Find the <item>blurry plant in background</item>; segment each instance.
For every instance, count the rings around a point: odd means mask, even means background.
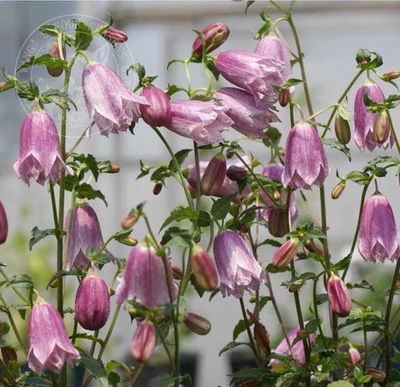
[[[91,60],[87,52],[95,36],[102,36],[114,47],[128,39],[127,33],[112,28],[113,21],[95,29],[74,18],[75,32],[71,34],[50,23],[39,27],[40,32],[54,38],[48,53],[27,59],[18,70],[44,65],[51,77],[63,77],[62,89],[40,90],[34,80],[23,82],[4,71],[3,92],[11,89],[31,103],[31,110],[21,125],[19,157],[14,166],[17,176],[29,185],[32,180],[47,187],[54,224],[44,230],[34,227],[28,245],[37,270],[27,275],[5,262],[0,268],[2,290],[0,301],[2,311],[0,377],[3,386],[26,386],[41,382],[50,386],[88,385],[94,378],[101,386],[137,385],[157,346],[162,347],[169,364],[168,372],[155,376],[150,386],[192,385],[190,374],[183,374],[180,363],[184,327],[202,337],[211,331],[213,323],[191,309],[189,294],[210,299],[218,295],[236,298],[242,314],[233,331],[233,340],[220,350],[220,354],[242,345],[251,350],[255,364],[231,375],[231,380],[242,386],[324,386],[399,385],[400,375],[393,365],[400,359],[394,343],[400,325],[395,297],[399,287],[400,251],[397,238],[396,217],[387,198],[379,190],[379,181],[391,170],[398,171],[400,160],[394,156],[371,157],[363,168],[340,175],[329,200],[345,200],[347,183],[360,185],[359,207],[354,213],[358,220],[350,249],[340,257],[331,257],[325,179],[334,172],[325,149],[341,152],[351,161],[350,149],[346,146],[351,140],[350,113],[346,105],[347,95],[358,79],[365,80],[354,101],[355,141],[361,151],[400,149],[390,112],[399,104],[400,95],[384,96],[377,83],[388,82],[395,87],[399,72],[377,73],[383,62],[379,54],[361,48],[356,55],[357,72],[337,100],[317,113],[313,109],[313,100],[308,87],[304,57],[292,14],[294,2],[284,8],[279,2],[269,2],[281,16],[274,20],[263,10],[254,52],[239,50],[221,51],[229,35],[229,26],[217,21],[197,32],[191,52],[186,60],[174,59],[167,66],[184,66],[186,79],[177,85],[156,85],[156,76],[146,74],[145,66],[137,63],[126,69],[137,73],[138,83],[133,91],[105,64]],[[154,184],[153,195],[161,195],[171,178],[182,188],[182,204],[173,209],[161,225],[151,225],[144,203],[136,203],[114,234],[103,239],[100,222],[88,201],[101,200],[107,204],[105,197],[95,184],[103,173],[119,173],[119,167],[92,154],[77,153],[81,141],[89,141],[97,126],[99,135],[130,135],[141,118],[165,146],[171,158],[162,165],[149,166],[141,159],[139,178],[149,178]],[[116,321],[122,313],[128,313],[135,327],[126,346],[139,366],[131,367],[120,358],[103,363],[103,356],[112,343]],[[387,285],[377,277],[357,282],[348,279],[361,263],[351,260],[357,247],[367,266],[389,260],[397,264]],[[68,111],[87,108],[91,122],[78,139],[68,136]],[[79,106],[69,94],[71,72],[78,59],[85,62],[82,74],[82,87],[85,106]],[[193,141],[193,149],[172,149],[164,135],[164,128]],[[284,313],[288,305],[280,305],[275,295],[277,291],[290,294],[297,326],[288,326]],[[208,82],[204,87],[192,88],[190,73],[192,66],[201,66]],[[0,243],[10,243],[6,210],[0,202]],[[112,240],[133,247],[128,257],[118,258],[107,247]],[[281,329],[281,337],[270,338],[268,331],[271,321],[264,321],[260,311],[267,309]],[[244,140],[250,139],[265,150],[265,159],[258,160],[246,150]],[[291,117],[284,147],[281,143],[282,134],[274,125],[284,113]],[[315,215],[306,201],[310,189],[319,192],[320,212]],[[61,110],[60,128],[45,108],[51,103]],[[295,44],[290,48],[278,25],[288,24]],[[138,242],[133,229],[139,221],[147,228],[147,236]],[[76,367],[85,370],[78,382],[70,371]],[[215,88],[220,77],[233,84],[229,87]],[[296,89],[303,91],[305,107],[295,97]],[[273,287],[272,276],[283,279],[280,289]],[[107,282],[103,275],[105,265],[114,272]],[[292,67],[299,67],[301,79],[292,78]],[[319,122],[319,116],[329,110],[327,122]],[[49,243],[56,259],[47,260]],[[172,254],[180,256],[180,265],[171,262]],[[276,251],[266,258],[265,246]],[[372,293],[377,305],[372,307],[368,299]],[[247,335],[247,341],[237,341],[242,332]],[[196,162],[187,166],[189,153]],[[224,133],[239,135],[231,141]],[[270,341],[281,342],[272,349]],[[29,369],[20,367],[26,361]]]

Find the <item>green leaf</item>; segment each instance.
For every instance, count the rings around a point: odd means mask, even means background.
[[[75,50],[77,51],[81,50],[83,51],[89,48],[91,42],[93,38],[92,33],[92,31],[89,26],[88,26],[84,23],[75,19],[71,21],[76,22],[75,37]]]
[[[340,271],[345,270],[347,269],[350,263],[352,258],[352,254],[349,254],[332,266],[332,271],[336,272]]]
[[[126,69],[126,75],[128,76],[130,71],[133,70],[138,75],[139,81],[140,83],[146,74],[145,68],[142,64],[138,63],[137,63],[130,66]]]
[[[77,198],[82,199],[86,199],[90,200],[99,198],[100,199],[108,206],[108,204],[103,193],[99,190],[95,190],[90,184],[86,183],[82,183],[82,184],[75,186],[75,190]]]
[[[351,161],[351,158],[350,149],[346,147],[347,146],[341,143],[336,139],[332,138],[323,138],[322,141],[323,144],[330,147],[330,148],[339,150],[340,151],[345,154],[349,161]]]
[[[354,387],[352,383],[345,381],[337,381],[335,382],[329,383],[327,387]]]
[[[362,280],[362,282],[357,284],[349,284],[350,289],[353,288],[357,288],[371,290],[369,291],[375,292],[375,290],[373,286],[367,281],[366,280]]]
[[[27,100],[32,101],[38,98],[40,94],[39,88],[38,88],[37,84],[33,81],[29,81],[27,82],[18,82],[16,85],[16,91],[19,97]]]
[[[152,174],[150,178],[151,180],[152,181],[157,182],[161,182],[165,179],[171,176],[171,172],[167,165],[162,165],[156,169]]]
[[[219,220],[224,219],[227,215],[229,211],[232,200],[238,195],[234,194],[215,200],[213,204],[211,210],[211,214],[214,220]]]
[[[219,355],[220,356],[224,353],[232,349],[241,345],[244,345],[249,346],[249,344],[245,342],[238,342],[232,341],[234,342],[231,342],[226,345],[220,350]]]
[[[39,26],[38,31],[48,35],[51,36],[57,36],[62,33],[62,32],[58,26],[54,24],[46,24]]]
[[[96,379],[105,387],[109,387],[106,370],[105,370],[103,362],[99,359],[95,359],[91,357],[87,357],[86,355],[82,355],[81,359],[79,360],[79,364],[82,364],[89,373]]]
[[[259,302],[259,310],[261,311],[265,305],[266,305],[268,301],[272,300],[272,298],[268,296],[261,296]]]
[[[175,221],[179,222],[183,220],[187,220],[194,221],[197,219],[197,215],[196,211],[188,207],[178,206],[178,207],[174,209],[171,213],[166,219],[162,225],[160,229],[161,230],[171,223]]]
[[[63,93],[56,89],[49,89],[42,93],[40,97],[40,102],[43,103],[54,103],[62,109],[66,109],[69,111],[70,109],[69,104],[71,104],[77,111],[77,107],[74,101],[70,98],[69,98],[67,94]]]
[[[245,13],[247,14],[248,9],[250,8],[253,3],[255,3],[255,0],[247,0],[246,3]]]
[[[68,68],[68,61],[59,58],[55,58],[50,55],[51,54],[46,53],[38,57],[32,56],[27,59],[24,63],[17,68],[17,72],[23,69],[29,68],[33,66],[39,65],[43,65],[50,68],[55,69],[60,69],[64,70]]]
[[[316,332],[319,326],[319,320],[317,319],[312,319],[306,324],[305,329],[309,334]]]
[[[164,234],[161,241],[161,245],[167,245],[168,247],[185,248],[190,248],[193,239],[192,232],[186,229],[182,229],[178,227],[174,226],[167,229]]]
[[[179,382],[179,385],[191,385],[191,379],[189,374],[187,374],[182,377],[183,376],[178,376],[178,377],[168,374],[162,374],[153,379],[149,382],[148,387],[174,387],[176,384],[176,382]]]
[[[40,230],[36,226],[32,229],[31,233],[31,237],[29,241],[29,250],[31,251],[33,246],[37,243],[42,239],[50,235],[52,235],[56,236],[59,234],[58,230],[54,229],[50,229]]]
[[[246,331],[247,328],[246,323],[243,319],[240,319],[234,328],[233,333],[233,341],[235,341],[242,332]],[[252,325],[251,323],[250,325]]]
[[[316,297],[316,301],[317,305],[320,305],[326,302],[328,302],[328,296],[325,292],[324,294],[317,294]]]
[[[177,172],[178,170],[182,165],[185,160],[191,151],[191,149],[182,149],[175,154],[175,158],[178,164],[177,166],[174,160],[172,160],[169,164],[168,169],[172,172]]]

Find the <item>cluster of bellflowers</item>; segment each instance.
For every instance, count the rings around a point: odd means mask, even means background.
[[[390,153],[375,157],[375,151],[400,150],[390,111],[400,102],[400,95],[385,96],[382,85],[393,87],[400,71],[377,72],[383,62],[379,54],[361,48],[356,55],[357,72],[339,99],[318,112],[313,111],[304,58],[292,18],[293,4],[286,8],[272,1],[271,5],[283,15],[275,21],[263,10],[253,49],[224,51],[224,44],[229,38],[230,28],[222,22],[211,23],[196,33],[187,59],[172,59],[168,66],[184,66],[187,85],[156,85],[157,77],[147,75],[143,64],[132,65],[125,73],[136,72],[138,83],[133,91],[109,65],[90,60],[85,53],[97,34],[114,46],[128,42],[126,32],[112,28],[112,21],[94,30],[77,19],[74,35],[66,32],[56,25],[42,25],[38,30],[52,40],[47,53],[27,59],[16,72],[34,66],[45,66],[50,77],[65,79],[59,89],[41,90],[34,81],[23,82],[3,71],[6,80],[0,83],[0,91],[12,90],[28,101],[30,111],[21,123],[18,157],[13,167],[17,177],[27,184],[46,185],[54,225],[43,231],[34,226],[29,244],[30,250],[44,238],[53,238],[56,255],[45,292],[27,275],[10,278],[0,264],[1,286],[11,288],[22,304],[20,317],[27,327],[27,340],[21,336],[8,300],[0,296],[1,309],[8,321],[1,324],[0,382],[5,386],[30,385],[40,378],[48,385],[65,387],[72,384],[68,370],[79,366],[85,370],[79,385],[86,386],[94,379],[103,385],[136,385],[148,363],[163,351],[170,364],[170,375],[157,376],[151,385],[170,386],[191,385],[190,376],[180,371],[180,344],[187,331],[204,337],[212,330],[212,321],[226,315],[204,316],[192,309],[192,297],[208,297],[210,302],[227,297],[237,299],[242,316],[239,322],[226,321],[233,331],[233,340],[220,350],[220,355],[238,346],[246,347],[253,359],[253,367],[230,376],[242,386],[300,386],[394,385],[400,378],[392,368],[393,339],[398,332],[393,304],[400,281],[400,257],[395,214],[379,183],[400,167],[400,159]],[[150,166],[140,159],[140,178],[151,178],[154,196],[162,196],[170,185],[179,184],[184,204],[175,207],[161,225],[153,226],[142,203],[132,203],[132,209],[123,215],[115,233],[104,239],[93,201],[108,202],[95,184],[102,174],[118,174],[120,167],[108,160],[96,160],[96,155],[77,153],[81,141],[89,141],[95,131],[107,139],[110,135],[129,136],[140,122],[156,134],[171,156],[165,164]],[[331,255],[329,230],[344,226],[331,224],[327,218],[329,200],[344,200],[347,183],[361,188],[359,209],[355,208],[350,252],[341,257]],[[372,306],[355,289],[375,290],[365,279],[359,284],[348,283],[347,274],[356,268],[353,258],[358,252],[370,270],[376,270],[372,263],[396,263],[380,299],[385,308]],[[118,352],[129,352],[135,364],[123,364],[123,357],[103,363],[103,355],[112,343],[115,325],[120,314],[130,315],[132,330]],[[341,152],[349,158],[363,152],[372,155],[365,167],[345,173],[335,170],[328,160],[329,152]],[[74,144],[68,142],[68,110],[85,109],[91,121]],[[85,106],[77,106],[68,93],[69,81],[78,56],[82,60],[81,83]],[[192,141],[193,149],[173,150],[164,135],[170,132]],[[189,77],[191,66],[202,66],[209,84],[193,89]],[[8,222],[5,208],[0,200],[0,244],[7,243]],[[286,22],[297,39],[289,46],[278,25]],[[114,242],[130,246],[129,254],[121,258],[113,253]],[[308,203],[309,193],[320,196],[320,215],[316,214]],[[45,107],[51,103],[61,110],[61,121],[57,123]],[[263,151],[259,159],[245,148],[249,141]],[[326,198],[327,178],[338,181]],[[104,267],[115,272],[111,280],[106,279]],[[361,340],[348,329],[364,332]],[[141,141],[142,132],[137,131],[134,141]],[[140,226],[146,235],[138,241]],[[280,122],[289,117],[289,128]],[[353,107],[347,107],[353,91]],[[355,151],[346,146],[353,140]],[[327,122],[321,121],[328,110]],[[30,369],[23,372],[22,363]]]

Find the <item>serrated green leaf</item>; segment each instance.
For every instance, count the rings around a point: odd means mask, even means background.
[[[50,235],[52,235],[57,236],[59,232],[55,229],[47,229],[43,230],[37,229],[39,228],[35,226],[32,230],[31,233],[31,237],[29,241],[29,250],[32,250],[33,246],[41,240],[46,237]]]
[[[243,319],[240,319],[236,325],[235,326],[233,332],[233,341],[235,342],[238,337],[242,332],[246,331],[247,328],[246,323]],[[251,323],[250,325],[252,325]]]
[[[62,33],[62,32],[58,26],[54,24],[45,24],[38,27],[38,31],[48,35],[51,36],[59,36],[57,35]]]
[[[347,269],[350,263],[352,258],[352,254],[349,254],[332,266],[332,271],[336,272],[340,271],[345,270]]]
[[[213,219],[217,220],[224,219],[227,215],[229,211],[232,200],[238,195],[234,194],[233,194],[216,200],[213,204],[211,210],[211,214],[213,218]]]
[[[175,154],[175,158],[178,164],[177,166],[174,160],[171,160],[168,167],[171,172],[177,172],[179,168],[180,168],[187,157],[191,151],[191,149],[182,149]]]
[[[328,384],[328,387],[354,387],[352,383],[345,381],[337,381]]]
[[[132,70],[138,75],[139,81],[140,82],[145,77],[146,73],[145,68],[142,64],[138,63],[137,63],[130,66],[126,69],[126,75],[128,76],[130,71]]]
[[[50,55],[51,54],[46,53],[38,57],[32,56],[27,59],[24,63],[17,68],[17,72],[23,69],[29,68],[33,66],[39,65],[43,65],[50,68],[55,69],[60,69],[64,70],[68,68],[68,61],[59,58],[55,58]]]
[[[157,183],[159,182],[163,182],[164,180],[165,179],[171,176],[171,172],[167,165],[163,165],[159,167],[152,173],[152,174],[150,178],[151,180]]]
[[[109,387],[106,370],[105,370],[103,362],[99,359],[96,359],[82,355],[81,359],[79,360],[79,364],[82,364],[89,373],[105,387]]]
[[[236,347],[243,345],[249,346],[249,344],[244,342],[231,342],[226,345],[220,350],[219,355],[220,356],[224,353]]]
[[[192,234],[189,230],[180,228],[175,226],[169,228],[165,231],[161,241],[161,245],[167,245],[171,247],[190,248],[192,240]]]
[[[346,147],[347,146],[341,143],[336,139],[332,138],[323,138],[322,141],[323,144],[330,147],[330,148],[339,150],[340,151],[347,157],[350,162],[351,160],[351,156],[350,149]]]
[[[69,104],[71,104],[77,111],[77,107],[74,101],[70,98],[69,98],[67,94],[63,93],[56,89],[49,89],[42,93],[40,97],[40,102],[43,103],[54,103],[62,109],[66,109],[69,111],[70,109]]]
[[[90,184],[86,183],[82,183],[82,184],[75,186],[75,190],[77,198],[82,199],[86,199],[91,200],[99,198],[100,199],[108,206],[108,204],[103,193],[99,190],[95,190]]]
[[[188,220],[193,221],[197,220],[197,215],[196,211],[188,207],[178,206],[178,207],[174,209],[171,213],[165,220],[160,229],[161,230],[165,228],[166,226],[175,221],[179,222],[183,220]]]
[[[92,31],[89,26],[82,22],[77,20],[72,20],[77,23],[76,24],[75,35],[75,50],[77,51],[81,50],[83,51],[89,48],[91,42],[93,38],[92,33]]]

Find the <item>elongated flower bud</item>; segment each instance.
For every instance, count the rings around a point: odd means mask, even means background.
[[[1,201],[0,202],[0,244],[6,243],[4,242],[6,241],[8,234],[8,222],[6,213],[3,205]]]
[[[104,280],[95,273],[91,273],[81,281],[77,290],[75,301],[75,318],[83,328],[90,330],[99,330],[106,324],[110,311],[110,300],[107,286]]]
[[[348,351],[349,359],[350,364],[354,366],[355,365],[360,362],[361,358],[360,352],[354,347],[352,346],[351,345]]]
[[[268,211],[268,229],[271,235],[277,237],[283,237],[286,233],[286,229],[284,212],[282,209],[278,208],[270,208],[266,211]]]
[[[211,195],[219,189],[223,183],[226,175],[227,169],[226,159],[222,153],[219,153],[211,159],[205,170],[200,183],[201,192],[205,195]]]
[[[184,322],[185,326],[192,332],[198,335],[206,335],[209,333],[211,329],[211,325],[210,321],[203,317],[195,313],[193,313],[189,312],[185,317]]]
[[[128,40],[128,36],[124,31],[111,28],[110,28],[106,30],[103,35],[105,39],[111,42],[116,43],[123,43],[127,41]]]
[[[1,354],[4,362],[7,367],[11,361],[17,361],[17,353],[15,349],[11,347],[1,347]]]
[[[383,110],[378,113],[375,119],[373,126],[373,133],[375,141],[379,144],[382,144],[386,142],[389,137],[391,130],[390,121],[387,110]]]
[[[121,222],[121,226],[124,230],[128,230],[132,228],[137,222],[139,220],[139,216],[135,212],[131,214],[128,214]]]
[[[386,373],[376,368],[369,368],[366,370],[366,374],[372,376],[372,379],[370,379],[374,382],[382,382],[384,381],[386,377]]]
[[[337,199],[340,197],[346,186],[346,183],[343,181],[342,181],[336,185],[332,190],[331,195],[332,199]]]
[[[247,172],[246,168],[239,166],[235,165],[231,165],[227,170],[227,172],[226,174],[230,180],[235,181],[239,181],[244,180],[247,176]]]
[[[345,145],[345,144],[350,143],[349,142],[351,138],[350,126],[348,121],[341,116],[341,115],[337,114],[335,120],[334,129],[335,127],[335,133],[338,140],[340,142]]]
[[[387,73],[386,73],[381,76],[382,79],[386,81],[394,80],[400,77],[400,71],[391,71]]]
[[[146,321],[139,322],[131,343],[131,351],[133,358],[137,361],[142,363],[148,361],[152,354],[156,345],[156,333],[155,328],[152,322],[145,320]]]
[[[213,261],[207,252],[197,245],[194,249],[191,263],[192,265],[192,274],[197,285],[202,289],[207,291],[211,291],[215,289],[218,285],[218,276],[217,271],[215,265]]]
[[[275,267],[280,268],[286,267],[293,259],[295,257],[298,247],[300,243],[299,239],[295,238],[291,238],[285,242],[282,246],[280,246],[273,256],[272,263]]]
[[[329,278],[327,285],[328,298],[332,309],[338,316],[342,317],[346,317],[350,314],[352,307],[352,303],[350,294],[344,282],[340,277],[334,275]]]
[[[49,49],[49,55],[54,58],[57,59],[61,58],[59,45],[57,41],[56,41],[54,42],[53,42]],[[63,70],[62,69],[46,67],[49,74],[53,77],[58,77],[62,74]],[[63,55],[63,59],[65,59],[66,55],[66,47],[64,43],[61,48],[61,50]]]
[[[141,105],[140,108],[143,120],[150,126],[164,126],[168,125],[171,121],[171,106],[169,98],[162,90],[154,86],[149,86],[142,89],[141,96],[143,97],[148,101],[149,105]]]
[[[229,37],[230,31],[227,25],[221,22],[216,22],[208,25],[200,32],[203,34],[205,46],[205,53],[207,54],[213,51],[224,43]],[[192,57],[198,60],[201,60],[203,55],[203,47],[201,39],[198,37],[195,38],[192,48]]]
[[[282,89],[279,94],[278,100],[280,105],[283,107],[286,107],[290,100],[290,90],[288,89]]]

